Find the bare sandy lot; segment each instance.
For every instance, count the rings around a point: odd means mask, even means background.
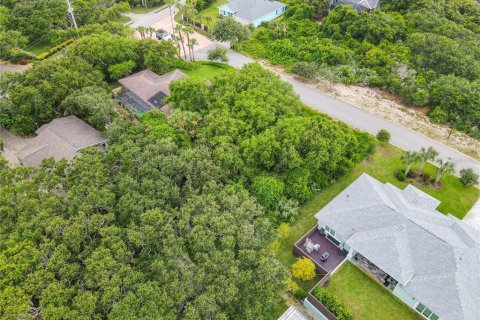
[[[408,107],[398,102],[391,99],[388,94],[376,89],[357,86],[348,86],[340,84],[334,85],[331,91],[329,85],[321,85],[320,83],[319,88],[323,91],[327,92],[348,103],[368,111],[372,113],[421,133],[442,143],[458,150],[477,159],[480,159],[480,141],[477,140],[463,133],[454,131],[448,138],[451,129],[444,125],[432,123],[425,113],[425,110]]]

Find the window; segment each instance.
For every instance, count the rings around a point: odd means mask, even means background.
[[[431,320],[438,320],[439,318],[436,314],[432,313],[432,315],[430,317]]]
[[[425,310],[426,307],[422,304],[420,302],[416,308],[417,311],[421,313]]]
[[[329,232],[330,230],[330,229],[326,224],[325,226],[325,231]]]
[[[424,315],[428,318],[433,312],[429,309],[427,308],[421,313]]]
[[[335,236],[335,231],[332,229],[330,229],[330,234],[333,236]]]

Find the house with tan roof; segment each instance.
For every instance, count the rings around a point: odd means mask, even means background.
[[[36,137],[30,140],[22,149],[17,152],[17,157],[23,165],[29,166],[38,167],[44,159],[52,157],[57,161],[64,159],[71,160],[82,150],[89,147],[96,147],[105,150],[107,146],[107,138],[100,132],[74,115],[55,119],[49,123],[42,126],[36,131]]]
[[[118,81],[122,86],[121,93],[115,97],[121,104],[130,108],[136,113],[141,114],[152,109],[158,109],[167,114],[171,111],[169,107],[164,101],[165,98],[170,95],[170,91],[169,86],[172,81],[183,79],[189,77],[178,69],[160,76],[148,69],[144,70],[121,79]]]

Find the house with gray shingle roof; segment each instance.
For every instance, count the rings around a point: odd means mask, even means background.
[[[370,11],[371,11],[380,7],[380,0],[332,0],[332,6],[343,5],[349,5],[359,12]]]
[[[441,202],[411,185],[402,190],[389,183],[383,184],[367,174],[363,174],[314,216],[318,219],[318,229],[347,254],[347,258],[357,264],[362,261],[368,265],[377,278],[401,300],[429,320],[476,320],[480,319],[480,296],[478,292],[480,285],[480,233],[452,215],[445,215],[435,210]]]
[[[169,86],[172,81],[183,79],[188,77],[186,74],[177,69],[161,76],[148,69],[144,70],[121,79],[118,81],[122,86],[122,93],[115,97],[122,105],[130,107],[136,113],[141,114],[152,109],[158,109],[167,114],[171,111],[169,107],[164,101],[165,98],[170,95],[170,91]]]
[[[57,161],[64,159],[71,160],[82,150],[89,147],[99,147],[102,151],[106,149],[107,138],[100,132],[82,120],[73,115],[55,119],[49,123],[42,126],[36,131],[37,135],[26,144],[17,154],[18,158],[23,165],[38,167],[43,159],[52,157]]]
[[[218,7],[220,15],[227,17],[232,17],[236,20],[244,24],[252,24],[256,29],[261,23],[273,20],[283,15],[286,9],[286,4],[278,1],[262,0],[230,0],[229,2]]]

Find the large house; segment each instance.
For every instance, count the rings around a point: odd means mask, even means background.
[[[185,74],[177,69],[169,73],[160,76],[148,69],[144,70],[118,80],[122,87],[122,91],[116,98],[121,104],[132,108],[135,113],[141,114],[152,109],[158,109],[168,114],[170,111],[169,107],[164,100],[170,93],[169,85],[173,81],[189,77]]]
[[[402,190],[389,183],[383,184],[367,174],[363,174],[319,212],[315,216],[318,221],[317,232],[340,250],[346,258],[367,270],[387,287],[402,301],[428,319],[461,320],[480,320],[480,295],[478,291],[480,287],[480,232],[451,215],[445,215],[435,210],[441,202],[411,185]]]
[[[349,5],[351,6],[359,12],[370,11],[379,8],[380,4],[380,0],[332,0],[332,6],[343,5]]]
[[[63,159],[71,160],[83,149],[90,147],[99,147],[102,151],[106,149],[107,138],[100,132],[75,116],[67,116],[69,117],[58,118],[53,120],[49,123],[42,126],[36,131],[37,136],[29,141],[17,154],[18,158],[23,165],[38,167],[43,159],[52,157],[57,161]]]
[[[261,0],[232,0],[227,3],[218,7],[220,16],[232,17],[243,24],[250,24],[257,28],[261,23],[271,21],[284,14],[287,5],[279,1]]]

